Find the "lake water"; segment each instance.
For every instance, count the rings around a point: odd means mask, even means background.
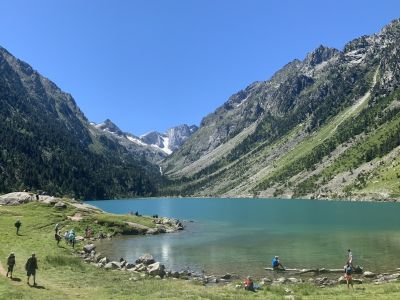
[[[144,215],[156,214],[194,222],[185,222],[186,230],[175,233],[152,236],[124,237],[101,241],[98,246],[98,250],[110,257],[116,259],[123,257],[129,261],[133,261],[144,253],[151,253],[156,259],[166,265],[168,269],[179,270],[189,267],[198,271],[203,270],[209,274],[224,274],[228,272],[243,275],[261,276],[265,274],[264,267],[270,267],[272,256],[279,255],[283,264],[290,268],[342,268],[346,261],[348,248],[352,248],[354,264],[361,265],[366,269],[378,272],[393,270],[400,266],[400,205],[395,203],[379,203],[301,200],[253,199],[195,199],[151,198],[149,199],[90,201],[89,203],[111,213],[124,214],[134,210]]]

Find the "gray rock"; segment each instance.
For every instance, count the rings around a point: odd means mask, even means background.
[[[224,275],[220,278],[226,280],[230,280],[232,277],[232,275],[228,273]]]
[[[61,201],[58,201],[54,206],[54,208],[61,209],[65,209],[67,208],[67,204]]]
[[[149,265],[155,263],[155,261],[152,255],[147,253],[143,255],[136,260],[136,263],[139,264],[144,263],[142,264]]]
[[[303,280],[292,277],[289,277],[288,279],[287,277],[287,282],[295,284],[301,283],[302,281]]]
[[[18,205],[30,202],[35,201],[35,194],[24,192],[13,192],[15,193],[10,193],[3,195],[0,196],[0,205]]]
[[[274,284],[283,284],[287,281],[285,277],[281,277],[276,279],[271,283]]]
[[[88,244],[84,246],[83,245],[83,250],[87,253],[91,253],[94,249],[95,251],[96,246],[93,244]]]
[[[159,276],[164,277],[165,273],[165,266],[162,264],[158,262],[155,263],[151,264],[150,264],[147,269],[147,272],[152,276]]]
[[[145,265],[146,264],[140,263],[136,265],[135,266],[133,269],[133,271],[139,272],[143,272],[147,271],[147,266]]]
[[[106,257],[104,257],[100,259],[99,262],[100,264],[105,265],[110,262],[108,258]]]
[[[121,268],[121,264],[120,263],[115,261],[110,261],[112,262],[108,262],[104,267],[106,269],[119,269]]]
[[[369,271],[365,271],[363,274],[364,277],[367,278],[372,278],[376,277],[376,274],[374,273]]]

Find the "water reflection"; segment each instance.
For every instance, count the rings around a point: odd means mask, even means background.
[[[352,248],[355,263],[374,271],[384,271],[394,269],[400,265],[397,255],[400,249],[400,221],[397,217],[400,212],[400,206],[395,204],[358,203],[298,201],[267,201],[247,199],[222,200],[208,199],[157,199],[153,200],[111,201],[95,203],[113,212],[136,210],[149,215],[156,213],[160,215],[176,216],[182,219],[194,219],[194,223],[185,222],[186,230],[177,233],[154,236],[117,238],[110,241],[101,241],[97,249],[114,259],[118,259],[122,255],[131,262],[144,253],[150,253],[172,270],[180,270],[190,266],[200,272],[203,268],[208,273],[222,274],[226,272],[257,275],[265,275],[263,268],[269,265],[273,255],[280,255],[284,264],[290,267],[341,268],[345,262],[348,248]]]

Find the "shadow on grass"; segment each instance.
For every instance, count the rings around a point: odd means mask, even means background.
[[[45,287],[40,285],[36,285],[38,284],[34,285],[28,285],[32,288],[41,289],[45,289]]]
[[[17,282],[21,282],[21,279],[16,277],[12,277],[11,280]]]

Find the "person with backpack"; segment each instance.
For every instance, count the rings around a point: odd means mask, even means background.
[[[15,262],[15,256],[13,252],[12,251],[7,259],[7,263],[8,269],[6,275],[7,278],[8,276],[9,272],[10,273],[10,277],[12,280],[13,269],[16,263]]]
[[[20,220],[19,219],[15,222],[14,226],[16,227],[16,234],[19,235],[19,231],[22,224]]]
[[[29,286],[29,282],[30,276],[33,276],[33,285],[36,285],[35,277],[36,273],[37,268],[38,270],[37,259],[34,252],[33,254],[32,252],[32,256],[28,258],[28,259],[25,265],[25,268],[27,272],[27,283]]]
[[[352,276],[353,270],[352,266],[348,261],[344,269],[344,273],[345,271],[344,277],[347,283],[347,287],[349,288],[350,283],[353,290],[354,289],[353,284]]]

